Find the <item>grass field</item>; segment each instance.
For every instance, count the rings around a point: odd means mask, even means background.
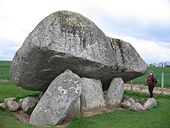
[[[153,70],[155,74],[158,79],[158,83],[157,86],[161,86],[161,73],[164,72],[165,79],[164,83],[165,81],[165,87],[170,87],[170,67],[163,67],[165,68],[157,67],[148,67],[148,68],[145,75],[144,75],[133,80],[132,81],[133,84],[139,84],[146,85],[146,81],[148,77],[149,73],[149,70]],[[10,66],[11,62],[9,61],[0,61],[0,80],[3,79],[11,80],[10,79]]]
[[[124,109],[120,109],[113,112],[103,114],[90,117],[74,117],[66,127],[67,128],[134,128],[162,128],[168,128],[170,127],[170,123],[169,119],[170,115],[170,96],[166,96],[160,95],[155,97],[158,103],[157,107],[149,111],[139,112],[135,112],[128,110]],[[0,110],[0,128],[36,128],[36,126],[33,126],[29,124],[23,123],[18,120],[9,112],[5,110],[1,109]],[[141,99],[147,99],[147,95],[139,93],[129,92],[125,92],[125,96],[129,96],[134,97]],[[21,92],[17,92],[19,93],[21,97],[26,95]],[[6,85],[9,86],[11,85]]]
[[[6,111],[0,108],[0,128],[35,128],[37,127],[24,123],[23,123],[18,120],[8,111]]]
[[[170,115],[170,96],[157,96],[156,99],[158,103],[158,106],[155,108],[149,111],[141,112],[131,112],[133,111],[122,109],[124,110],[117,110],[113,112],[107,113],[104,114],[91,117],[85,118],[78,117],[73,119],[68,126],[68,128],[170,128],[170,123],[169,119]],[[125,95],[127,96],[131,96],[141,98],[146,98],[146,95],[138,93],[128,92],[126,92]]]
[[[146,85],[147,82],[146,82],[149,75],[149,70],[153,70],[156,77],[157,77],[158,81],[158,82],[157,86],[161,87],[161,73],[164,72],[164,87],[170,87],[170,67],[163,67],[165,68],[159,67],[148,67],[146,72],[145,75],[144,75],[133,80],[132,81],[133,84],[139,84]]]
[[[9,61],[0,61],[0,80],[3,79],[3,80],[6,79],[6,80],[10,80],[10,68],[11,62]]]
[[[39,95],[39,92],[33,91],[25,90],[21,88],[16,86],[15,84],[9,82],[5,83],[7,82],[3,83],[0,83],[0,102],[3,102],[4,99],[10,97],[16,97],[18,99],[28,96],[35,96]]]
[[[156,108],[150,111],[137,113],[131,111],[125,110],[120,110],[113,112],[100,115],[92,117],[81,119],[83,118],[75,118],[74,121],[73,119],[69,125],[69,128],[162,128],[169,128],[170,124],[170,123],[168,120],[170,116],[170,114],[165,113],[169,111],[170,104],[169,106],[170,101],[165,99],[157,99],[159,106]],[[165,115],[162,115],[163,114]]]

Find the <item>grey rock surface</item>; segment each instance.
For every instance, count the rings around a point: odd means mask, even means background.
[[[86,111],[87,110],[95,108],[99,108],[105,106],[105,103],[103,95],[102,84],[100,80],[93,79],[87,78],[83,78],[85,77],[81,78],[82,80],[83,85],[82,88],[82,103],[83,109],[84,107]]]
[[[52,82],[42,97],[33,111],[30,118],[30,123],[38,126],[51,125],[55,125],[61,121],[69,112],[73,106],[80,96],[81,95],[82,83],[81,78],[77,75],[73,73],[69,70],[66,70],[65,72],[61,74],[52,81]]]
[[[19,108],[21,108],[22,110],[22,105],[23,99],[22,98],[18,100]]]
[[[1,108],[5,109],[6,107],[4,103],[0,103],[0,108]]]
[[[52,81],[56,77],[67,69],[70,69],[81,77],[93,78],[102,80],[104,89],[107,89],[113,77],[120,77],[126,82],[132,79],[144,74],[147,66],[140,56],[130,43],[121,40],[108,37],[91,21],[80,14],[72,12],[66,11],[59,11],[50,15],[41,21],[35,28],[28,36],[25,40],[22,46],[16,53],[13,59],[11,66],[11,75],[12,81],[16,83],[17,85],[28,89],[35,90],[45,91],[48,87]]]
[[[135,102],[134,98],[130,97],[127,99],[131,104],[134,104]]]
[[[148,98],[144,105],[144,108],[149,109],[151,109],[157,105],[157,101],[153,98]]]
[[[124,91],[124,83],[122,79],[120,78],[114,78],[111,82],[108,90],[106,96],[106,104],[108,105],[112,105],[110,106],[115,105],[119,105],[123,97]]]
[[[81,114],[81,110],[82,108],[81,107],[80,96],[73,106],[69,112],[69,114],[67,114],[71,117],[74,117],[76,115],[80,115]]]
[[[17,101],[16,102],[16,98],[12,97],[10,98],[5,98],[4,102],[5,106],[5,109],[6,107],[9,111],[13,111],[14,112],[18,110],[19,109],[19,105]]]
[[[130,110],[138,112],[146,110],[140,103],[135,102],[132,106],[130,106],[129,110],[130,108]]]
[[[27,97],[23,99],[21,105],[21,109],[22,107],[23,112],[25,112],[25,113],[30,115],[35,107],[39,100],[37,98],[33,97]]]
[[[124,108],[128,108],[132,106],[132,103],[130,101],[126,100],[124,100],[121,104],[122,107]]]

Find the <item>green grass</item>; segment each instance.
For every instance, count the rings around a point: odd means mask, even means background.
[[[170,96],[161,95],[157,95],[156,98],[158,105],[157,107],[149,111],[141,112],[138,113],[123,109],[124,110],[117,110],[113,112],[103,114],[85,118],[77,117],[70,121],[69,126],[68,124],[67,128],[133,128],[131,127],[140,128],[144,128],[142,127],[149,128],[161,128],[159,127],[165,128],[169,128],[170,124],[169,120],[170,114]],[[19,121],[9,112],[5,110],[1,109],[0,110],[0,128],[35,128],[35,126],[23,123]],[[2,102],[5,97],[15,96],[18,98],[24,97],[30,95],[37,95],[37,94],[31,91],[24,90],[15,86],[15,85],[8,83],[3,84],[5,85],[0,85],[0,90],[2,90],[0,93],[0,98]],[[125,91],[125,96],[137,97],[138,98],[146,100],[148,96],[147,94],[130,92],[131,91]]]
[[[5,98],[12,97],[16,97],[18,99],[23,98],[27,96],[35,96],[39,95],[39,92],[25,90],[21,88],[16,86],[16,85],[9,82],[4,82],[6,83],[0,83],[0,102],[3,102]],[[22,122],[16,119],[16,117],[14,117],[9,111],[3,110],[1,107],[0,110],[0,128],[36,128],[36,127]]]
[[[0,61],[0,79],[3,79],[10,80],[10,68],[11,62],[9,61]]]
[[[159,67],[148,67],[146,72],[145,75],[142,76],[135,79],[131,81],[134,84],[139,84],[146,85],[146,81],[148,77],[149,73],[149,70],[153,70],[155,74],[158,79],[158,84],[156,85],[160,87],[161,85],[161,73],[164,72],[165,79],[164,83],[165,81],[165,87],[170,87],[170,67],[163,67],[165,68]],[[9,61],[0,61],[0,80],[3,79],[10,80],[10,68],[11,62]]]
[[[39,92],[34,91],[30,91],[22,89],[23,88],[18,87],[14,84],[10,82],[10,76],[9,74],[10,70],[10,66],[11,62],[7,61],[1,61],[0,64],[0,102],[3,102],[5,98],[12,97],[16,97],[18,99],[23,98],[27,96],[35,96],[39,95]],[[9,111],[3,110],[1,107],[0,109],[0,128],[34,128],[36,127],[22,122],[21,122],[14,117]]]
[[[161,73],[164,72],[164,83],[165,87],[170,87],[170,67],[163,67],[165,68],[159,67],[148,67],[146,72],[145,75],[144,75],[133,80],[132,81],[133,84],[139,84],[146,85],[147,83],[147,79],[149,75],[149,70],[153,70],[155,75],[158,79],[158,83],[157,86],[161,87]]]
[[[21,122],[14,117],[9,111],[6,111],[0,108],[0,128],[37,128],[35,126]]]
[[[9,82],[7,83],[0,83],[0,102],[3,102],[4,99],[10,97],[16,97],[18,99],[28,96],[36,96],[40,93],[39,92],[33,91],[25,90],[21,88],[16,86],[15,84]]]
[[[170,114],[170,96],[161,96],[161,95],[156,97],[157,103],[158,101],[158,106],[154,108],[151,110],[143,112],[135,112],[128,110],[122,109],[124,110],[117,110],[113,112],[107,113],[101,115],[97,115],[92,117],[84,118],[78,117],[73,119],[70,123],[67,128],[162,128],[170,128],[170,120],[169,122]],[[128,92],[128,93],[124,94],[126,95],[135,97],[146,98],[146,95],[144,94]]]

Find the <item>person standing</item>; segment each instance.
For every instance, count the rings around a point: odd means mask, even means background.
[[[157,83],[157,79],[154,75],[154,73],[151,69],[150,74],[147,80],[148,89],[150,94],[150,98],[154,97],[153,96],[153,90],[155,86]]]

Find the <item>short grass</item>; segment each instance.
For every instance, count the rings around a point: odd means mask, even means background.
[[[148,67],[146,72],[145,75],[142,76],[135,79],[128,83],[130,83],[137,84],[146,85],[146,82],[149,75],[149,70],[153,70],[155,74],[158,79],[158,84],[156,85],[160,87],[161,85],[161,73],[164,72],[164,82],[165,87],[170,87],[170,67],[163,67],[165,68],[159,67]],[[11,61],[0,61],[0,80],[4,79],[9,80],[10,80],[10,69]]]
[[[18,87],[14,84],[9,82],[3,82],[5,83],[1,82],[3,83],[0,82],[0,102],[3,102],[5,98],[12,97],[16,97],[18,99],[23,98],[27,96],[35,96],[39,95],[39,92],[34,91],[30,91],[22,89],[23,88]],[[35,126],[28,124],[22,122],[18,120],[8,111],[4,110],[1,107],[0,109],[0,128],[36,128]]]
[[[11,62],[9,61],[0,61],[0,79],[1,79],[5,80],[3,79],[10,80],[10,68]]]
[[[0,102],[3,102],[5,98],[12,97],[16,97],[18,99],[23,98],[27,96],[35,96],[39,95],[39,92],[25,90],[21,88],[16,86],[15,84],[8,82],[3,82],[5,83],[0,83]],[[1,107],[0,110],[0,128],[35,128],[37,127],[21,122],[14,117],[9,111],[3,110]]]
[[[33,91],[25,90],[21,88],[16,86],[15,84],[9,82],[5,83],[7,82],[3,83],[0,83],[0,102],[3,102],[4,99],[10,97],[16,97],[18,99],[28,96],[35,96],[39,95],[39,92]]]
[[[128,110],[122,109],[124,110],[117,110],[113,112],[107,113],[101,115],[97,115],[92,117],[84,118],[78,117],[73,119],[67,127],[68,128],[170,128],[170,120],[169,122],[170,114],[170,96],[157,96],[156,99],[158,103],[158,106],[151,110],[143,112],[135,112]],[[127,91],[125,95],[141,98],[146,98],[146,96],[147,95],[143,94],[128,92],[127,94]]]
[[[157,107],[151,110],[143,112],[134,112],[129,110],[123,109],[117,110],[113,112],[103,114],[85,118],[79,117],[73,118],[70,122],[66,127],[69,128],[133,128],[131,127],[138,128],[170,128],[170,123],[169,119],[170,115],[170,96],[160,95],[158,95],[155,97],[158,103]],[[31,126],[33,125],[23,123],[18,120],[9,112],[5,110],[1,109],[0,110],[0,128],[36,128],[36,126]],[[126,91],[124,96],[129,96],[141,99],[145,99],[146,100],[148,96],[147,94],[137,93]],[[25,95],[22,91],[18,91],[19,98],[20,97],[24,97]],[[11,96],[10,93],[7,93],[6,96],[9,97]]]
[[[37,128],[35,126],[28,124],[22,122],[18,120],[8,111],[6,111],[0,108],[0,128]]]

